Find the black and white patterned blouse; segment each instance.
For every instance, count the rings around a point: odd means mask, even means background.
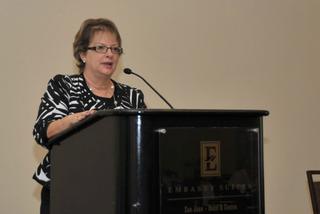
[[[42,97],[35,125],[33,131],[33,135],[37,143],[47,148],[49,152],[44,158],[42,163],[38,167],[33,177],[38,182],[43,185],[49,186],[50,180],[50,146],[48,142],[47,134],[46,134],[49,123],[55,120],[63,118],[67,115],[93,109],[97,110],[114,109],[135,109],[146,108],[142,91],[120,83],[113,81],[115,87],[114,96],[110,98],[105,98],[94,95],[86,84],[83,74],[78,75],[57,75],[49,81],[46,91]]]

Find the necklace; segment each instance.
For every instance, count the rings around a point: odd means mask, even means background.
[[[112,80],[109,79],[109,84],[105,86],[99,87],[94,86],[93,81],[92,83],[89,79],[85,78],[85,75],[83,74],[84,79],[85,83],[92,94],[102,97],[107,98],[111,100],[113,98],[114,109],[115,108],[117,108],[118,104],[117,99],[116,101],[115,89],[115,85]],[[101,93],[101,91],[104,91],[104,93]],[[105,102],[105,106],[106,108],[106,104]],[[100,96],[101,95],[103,96]]]
[[[88,81],[88,85],[91,91],[93,88],[94,90],[99,91],[108,90],[109,88],[113,90],[114,89],[114,85],[112,81],[110,81],[111,83],[110,84],[112,85],[108,86],[105,86],[97,87],[92,84],[94,83],[89,83]]]
[[[115,88],[113,83],[111,80],[110,83],[112,85],[107,86],[97,87],[93,85],[94,84],[88,82],[88,84],[90,91],[95,92],[96,95],[104,97],[109,97],[113,96],[114,92],[114,88]]]
[[[90,91],[95,94],[99,96],[99,95],[103,95],[103,94],[99,94],[102,92],[100,91],[104,91],[104,95],[106,95],[107,96],[102,96],[102,97],[106,97],[106,98],[110,97],[107,95],[111,94],[112,96],[108,99],[112,99],[114,106],[114,108],[117,108],[118,102],[117,103],[115,96],[116,98],[114,91],[115,87],[112,81],[111,82],[111,86],[97,88],[92,85],[88,84]],[[108,91],[109,87],[111,90],[111,92]],[[107,107],[106,105],[105,103],[105,107]],[[94,93],[95,92],[97,93]]]

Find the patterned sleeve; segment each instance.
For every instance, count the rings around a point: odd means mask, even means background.
[[[49,148],[48,140],[47,135],[47,128],[50,122],[62,118],[68,114],[68,107],[69,93],[70,83],[69,79],[65,76],[61,75],[57,75],[49,81],[46,91],[41,99],[41,102],[39,108],[38,114],[35,125],[33,131],[33,135],[37,143],[45,147]]]
[[[137,99],[136,100],[136,108],[139,109],[146,109],[147,107],[144,101],[144,95],[142,91],[138,89],[135,91],[137,92],[136,95]]]

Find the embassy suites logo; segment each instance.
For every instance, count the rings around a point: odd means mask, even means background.
[[[206,177],[221,176],[221,170],[220,145],[220,141],[201,141],[200,144],[200,161],[201,167],[200,165],[201,173],[201,177]]]

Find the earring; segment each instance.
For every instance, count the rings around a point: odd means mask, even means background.
[[[83,63],[87,62],[85,60],[85,59],[82,59]]]

